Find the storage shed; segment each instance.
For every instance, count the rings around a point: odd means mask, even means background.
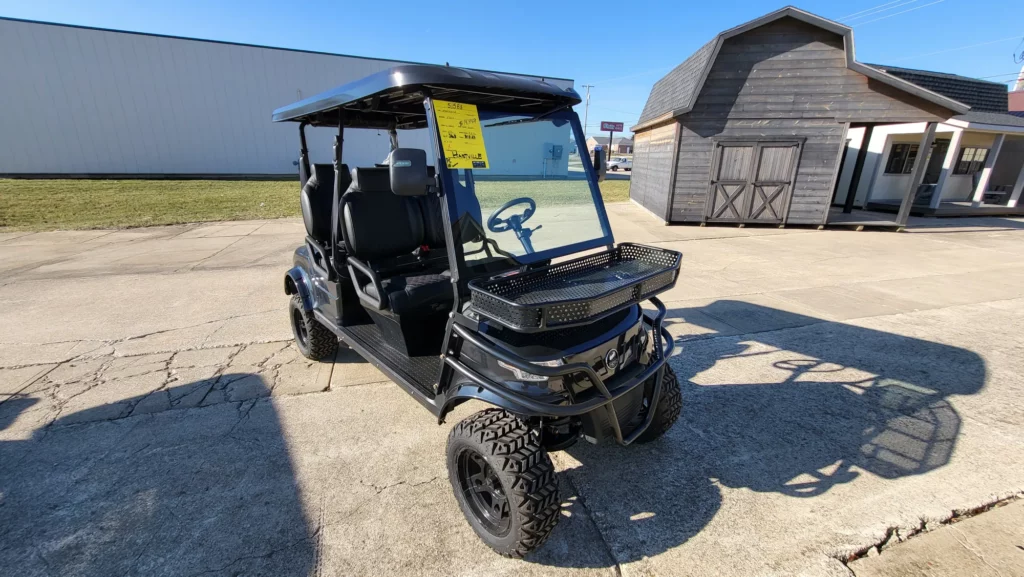
[[[667,222],[720,222],[782,224],[826,224],[847,132],[851,127],[917,122],[931,126],[967,111],[969,106],[855,60],[852,29],[793,7],[787,7],[719,34],[654,85],[637,125],[632,128],[635,138],[630,198]]]

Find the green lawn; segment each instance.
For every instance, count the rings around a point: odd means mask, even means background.
[[[300,216],[298,181],[138,180],[40,180],[0,179],[0,228],[32,230],[121,228],[210,221],[261,219]],[[602,192],[606,202],[628,201],[629,180],[615,180],[602,183]],[[507,182],[481,182],[480,186],[487,186],[495,197],[517,196]],[[553,188],[548,193],[558,196],[557,188],[584,184],[577,181],[543,181],[542,186]]]

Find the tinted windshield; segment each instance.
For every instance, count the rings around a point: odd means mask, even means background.
[[[601,244],[610,237],[594,197],[594,188],[583,170],[570,171],[570,150],[586,150],[584,142],[577,142],[577,133],[572,127],[573,113],[566,111],[539,119],[521,116],[502,116],[480,109],[480,126],[486,154],[486,168],[452,169],[460,233],[467,265],[504,256],[526,263],[570,253]]]

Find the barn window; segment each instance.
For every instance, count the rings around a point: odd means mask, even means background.
[[[959,175],[972,175],[981,171],[984,167],[989,149],[972,147],[965,147],[960,151],[959,158],[954,169],[954,174]]]
[[[908,174],[912,171],[918,152],[919,144],[912,144],[902,143],[893,145],[885,169],[885,174]]]

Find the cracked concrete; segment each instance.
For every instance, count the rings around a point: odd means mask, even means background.
[[[547,544],[523,562],[491,555],[465,523],[450,492],[443,456],[447,430],[371,365],[345,349],[328,363],[308,363],[291,346],[280,279],[303,229],[297,220],[220,223],[131,230],[0,235],[0,503],[0,565],[20,575],[592,575],[843,575],[943,531],[954,512],[974,509],[1024,491],[1024,414],[1020,336],[1024,322],[1024,228],[1017,220],[929,221],[903,235],[791,229],[660,227],[630,204],[608,207],[619,240],[655,243],[684,252],[683,275],[664,299],[680,353],[672,362],[683,388],[685,414],[661,442],[628,448],[580,446],[553,455],[563,498],[562,520]],[[1014,575],[1013,557],[990,557],[973,537],[954,534],[1004,574]],[[481,407],[459,406],[449,424]]]
[[[996,508],[964,518],[955,517],[941,526],[925,534],[924,529],[913,540],[902,539],[899,545],[865,556],[849,564],[850,570],[858,577],[894,577],[911,574],[932,577],[971,575],[982,577],[1024,577],[1024,503],[1019,497],[1001,502]]]

